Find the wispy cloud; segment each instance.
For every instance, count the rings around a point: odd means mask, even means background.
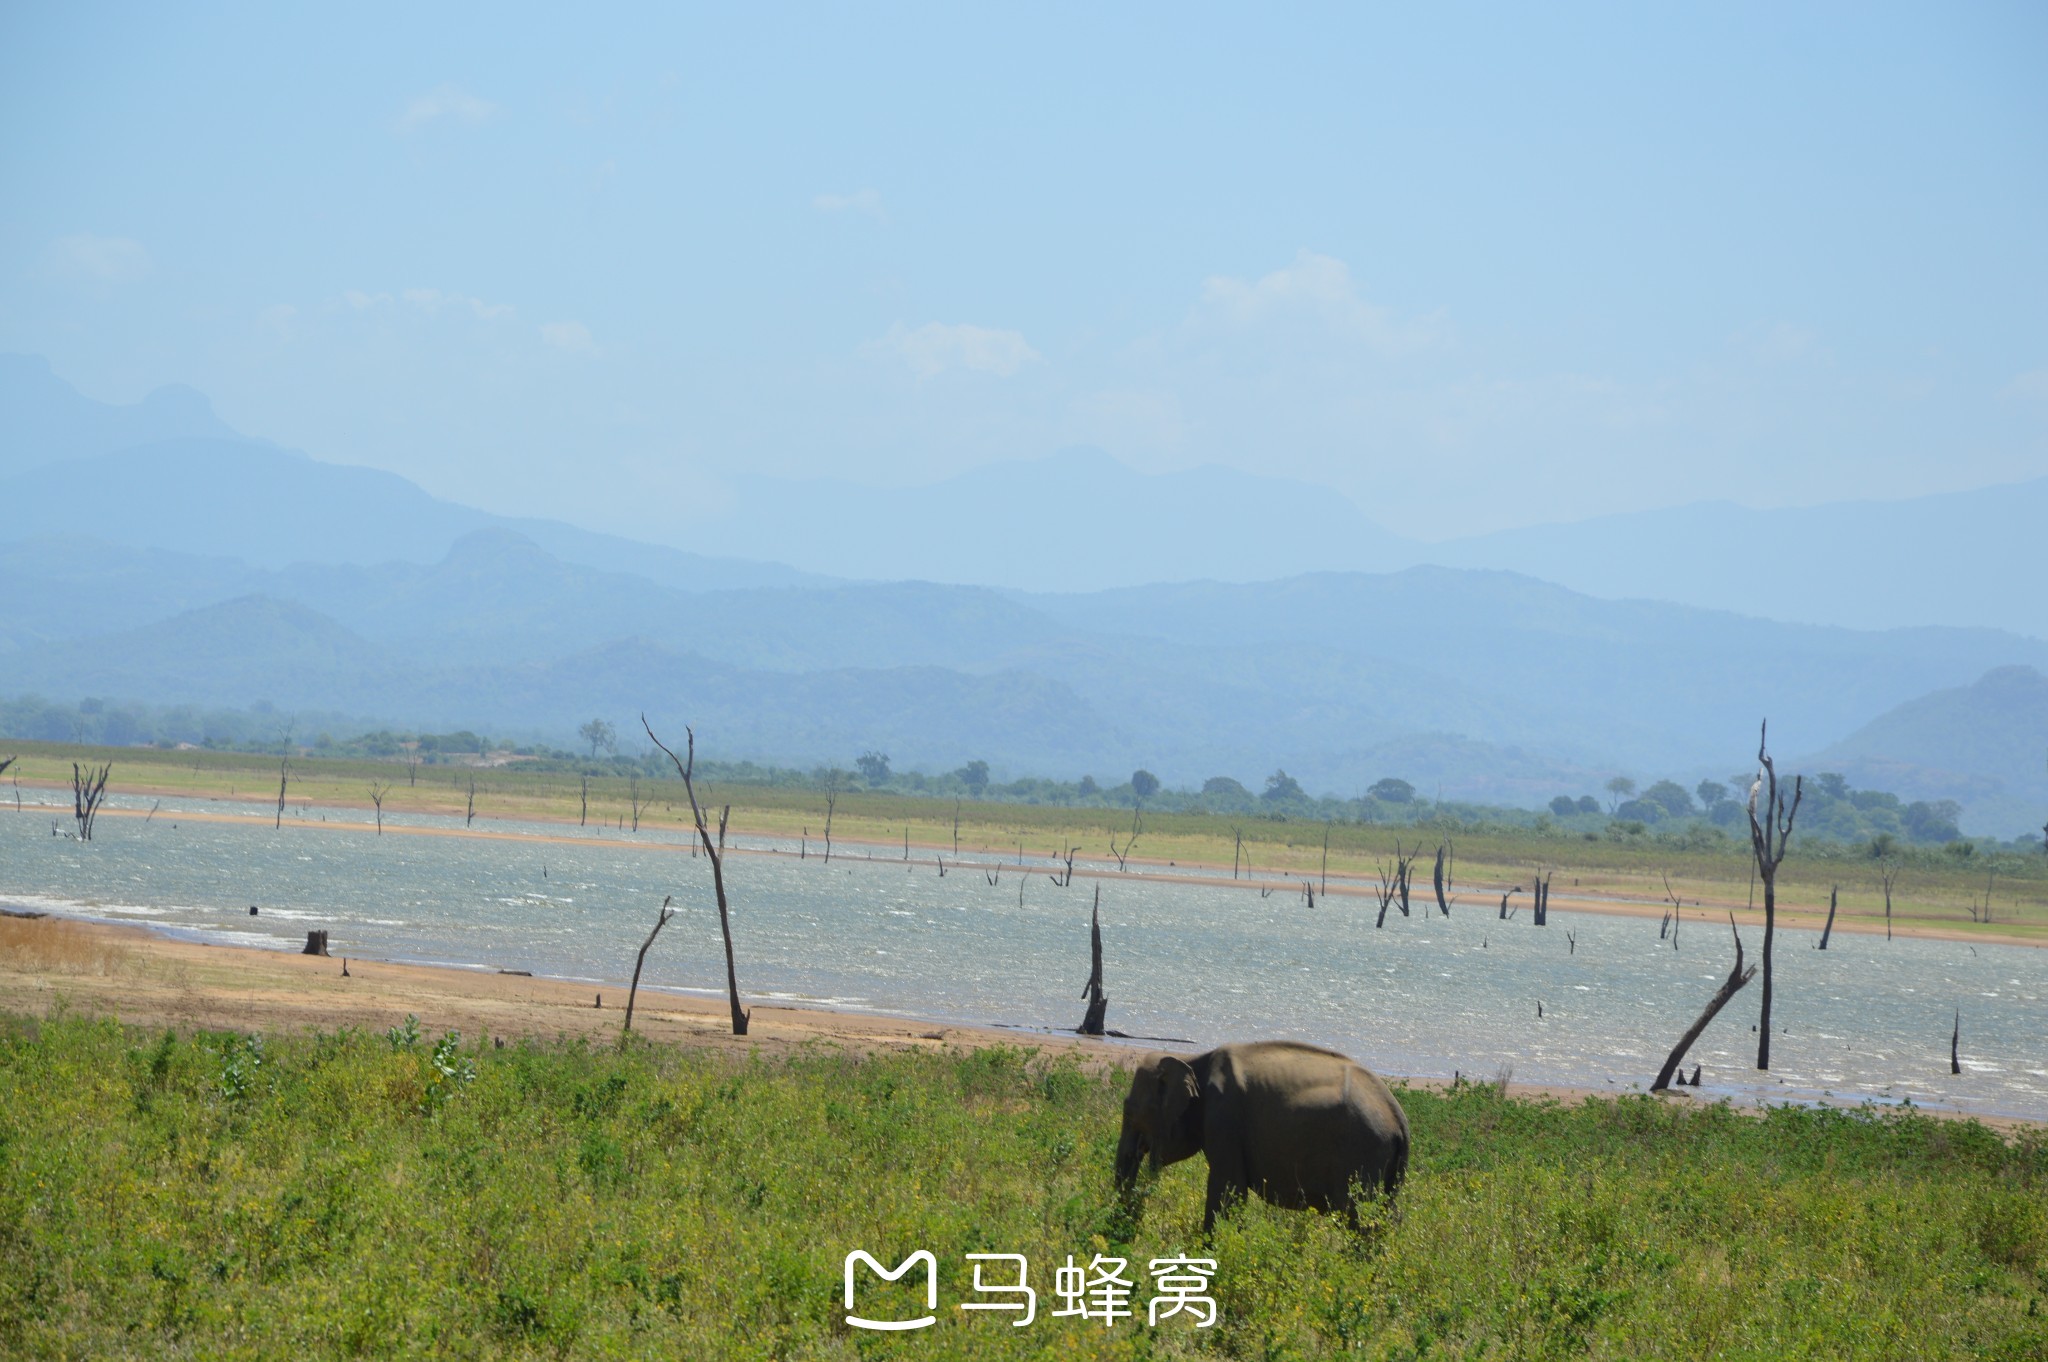
[[[468,310],[481,321],[509,321],[515,316],[515,310],[510,304],[492,304],[478,298],[431,288],[405,289],[401,295],[405,303],[431,315],[437,315],[446,309]]]
[[[577,321],[567,320],[541,324],[539,330],[544,342],[556,348],[571,352],[589,352],[595,348],[592,334],[587,326]]]
[[[396,127],[402,133],[414,132],[444,118],[472,126],[482,124],[497,114],[498,106],[453,84],[445,84],[412,99],[397,120]]]
[[[867,216],[878,222],[888,222],[887,214],[880,194],[871,187],[847,194],[821,193],[812,199],[812,206],[817,211],[830,214],[857,214]]]
[[[143,246],[130,238],[80,234],[59,237],[51,246],[48,257],[51,270],[61,277],[99,284],[111,284],[139,279],[149,272],[152,261]]]
[[[959,324],[950,325],[933,322],[911,329],[899,324],[864,347],[867,351],[892,357],[906,364],[921,380],[933,378],[949,370],[959,369],[1007,378],[1016,375],[1025,364],[1039,360],[1040,356],[1018,331]]]
[[[1359,342],[1383,354],[1404,354],[1438,347],[1449,341],[1449,327],[1442,318],[1433,316],[1403,320],[1359,294],[1348,266],[1341,260],[1302,249],[1291,264],[1252,281],[1219,275],[1205,280],[1195,319],[1199,325],[1240,327],[1276,323],[1313,323],[1340,337]]]
[[[2048,366],[2020,373],[2010,382],[2006,390],[2010,395],[2048,402]]]

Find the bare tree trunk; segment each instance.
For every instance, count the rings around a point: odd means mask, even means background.
[[[579,826],[587,826],[589,776],[586,772],[580,776],[580,787],[581,801],[579,817]]]
[[[1410,887],[1413,861],[1419,853],[1419,848],[1414,852],[1403,853],[1397,838],[1396,854],[1398,863],[1397,884],[1400,908],[1404,917],[1410,916]]]
[[[1834,884],[1831,888],[1829,910],[1822,936],[1818,945],[1818,949],[1824,951],[1828,949],[1833,924],[1837,911],[1839,886]]]
[[[370,793],[376,813],[376,821],[377,835],[381,836],[382,828],[382,806],[384,798],[390,787],[387,783],[379,782],[371,782]]]
[[[287,786],[290,772],[288,759],[281,762],[280,775],[280,783],[278,792],[274,830],[281,828],[281,818],[285,807]]]
[[[832,841],[831,836],[831,828],[836,804],[837,788],[828,788],[827,797],[827,816],[824,829],[824,841],[825,845],[824,860],[828,866],[831,858]],[[906,829],[906,847],[907,845],[907,827]]]
[[[1893,939],[1892,921],[1893,911],[1893,888],[1900,868],[1896,862],[1886,861],[1881,867],[1881,877],[1885,906],[1885,913],[1888,941]]]
[[[959,857],[959,834],[961,801],[956,798],[953,820],[953,847],[957,861]]]
[[[681,760],[654,735],[643,714],[643,726],[656,746],[669,756],[681,775],[690,800],[698,837],[711,863],[726,958],[730,1007],[734,1036],[747,1034],[750,1014],[742,1009],[736,979],[736,972],[727,898],[722,875],[722,855],[730,805],[726,806],[721,815],[716,846],[712,840],[703,810],[695,794],[692,776],[694,764],[694,732],[687,727],[689,762]]]
[[[1730,924],[1736,947],[1736,959],[1730,973],[1700,1015],[1681,1037],[1667,1058],[1651,1086],[1651,1092],[1665,1091],[1670,1086],[1673,1075],[1685,1055],[1717,1014],[1755,975],[1757,967],[1752,965],[1746,972],[1743,967],[1743,952],[1738,932],[1731,913]],[[1694,1087],[1699,1083],[1695,1076]]]
[[[1959,1008],[1956,1012],[1951,1045],[1951,1069],[1952,1075],[1960,1075],[1961,1071],[1959,1059],[1959,1042],[1960,1016]]]
[[[1320,880],[1322,893],[1327,897],[1327,868],[1329,851],[1330,833],[1330,826],[1326,823],[1323,844]]]
[[[632,831],[637,833],[639,829],[640,815],[642,807],[639,786],[639,777],[637,773],[629,776],[629,799],[631,807]]]
[[[109,762],[96,771],[89,767],[81,769],[74,761],[74,814],[79,830],[79,841],[91,841],[97,814],[105,796],[105,789],[112,766]]]
[[[475,812],[475,802],[476,784],[474,775],[470,775],[468,783],[467,804],[465,826],[468,827],[472,826]]]
[[[306,942],[301,954],[325,957],[329,955],[329,934],[327,930],[308,930]]]
[[[1233,862],[1233,881],[1237,880],[1239,876],[1239,864],[1242,852],[1242,833],[1240,828],[1233,827],[1233,831],[1235,840]]]
[[[1449,915],[1449,900],[1446,893],[1452,870],[1451,857],[1454,853],[1449,842],[1439,844],[1436,854],[1433,875],[1433,887],[1440,912],[1446,919]]]
[[[1762,880],[1764,891],[1765,931],[1762,953],[1762,995],[1756,1068],[1769,1070],[1771,1007],[1773,999],[1773,949],[1775,922],[1775,876],[1785,856],[1789,837],[1803,792],[1803,777],[1795,776],[1794,795],[1788,808],[1783,799],[1773,763],[1766,750],[1767,722],[1760,728],[1759,773],[1751,788],[1747,804],[1756,877]],[[1758,804],[1760,794],[1764,797],[1763,814],[1759,819]]]
[[[1083,994],[1087,1002],[1084,1017],[1078,1029],[1079,1034],[1097,1036],[1104,1035],[1107,999],[1103,985],[1103,964],[1099,914],[1100,884],[1096,888],[1091,923],[1091,973]]]
[[[675,913],[671,908],[672,896],[666,896],[658,914],[658,919],[636,956],[636,963],[629,989],[629,997],[621,1033],[630,1032],[638,984],[645,958],[658,933]]]

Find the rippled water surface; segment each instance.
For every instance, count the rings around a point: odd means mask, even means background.
[[[1391,1074],[1489,1076],[1509,1064],[1520,1081],[1646,1087],[1672,1043],[1726,975],[1733,955],[1727,931],[1689,922],[1676,953],[1651,920],[1555,911],[1549,928],[1496,920],[1494,906],[1476,901],[1374,927],[1370,899],[1330,896],[1309,911],[1299,894],[1082,875],[1066,890],[1049,882],[1042,859],[1020,872],[1013,853],[993,886],[983,866],[906,865],[894,851],[799,859],[795,844],[742,838],[727,868],[740,981],[746,996],[970,1022],[1068,1028],[1080,1020],[1092,889],[1101,884],[1110,1026],[1135,1034],[1204,1042],[1288,1036],[1336,1046]],[[190,816],[235,807],[212,801],[165,801],[153,818],[107,817],[90,845],[51,834],[69,827],[69,808],[0,809],[0,901],[109,920],[143,922],[213,940],[297,950],[309,928],[327,928],[339,954],[621,981],[664,895],[686,910],[651,952],[643,985],[722,993],[723,961],[707,868],[676,832],[637,834],[476,820],[477,837],[460,834],[461,820],[387,815],[388,836],[374,836],[357,810],[287,814],[284,826]],[[1779,933],[1772,1074],[1753,1069],[1758,988],[1753,984],[1713,1023],[1693,1055],[1706,1066],[1705,1093],[1931,1103],[2048,1120],[2048,951],[1838,933],[1823,954],[1809,931]],[[1960,1008],[1964,1074],[1948,1074],[1948,1040]],[[1753,959],[1761,932],[1744,928]]]

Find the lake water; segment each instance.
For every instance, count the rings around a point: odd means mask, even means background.
[[[726,865],[740,984],[745,998],[1046,1030],[1080,1021],[1093,887],[1101,885],[1109,1025],[1132,1034],[1213,1042],[1291,1037],[1333,1046],[1388,1074],[1489,1077],[1509,1065],[1519,1081],[1646,1088],[1670,1046],[1726,975],[1733,956],[1727,930],[1689,921],[1679,951],[1660,939],[1656,920],[1553,911],[1549,927],[1496,920],[1496,905],[1477,899],[1375,927],[1372,899],[1257,892],[1241,885],[1150,882],[1113,873],[1057,888],[1042,854],[1021,873],[1012,852],[993,886],[983,866],[902,862],[900,851],[863,847],[799,859],[796,844],[745,837]],[[309,928],[329,929],[336,954],[622,982],[664,896],[683,909],[650,953],[643,985],[723,996],[724,963],[708,869],[677,831],[635,833],[477,819],[475,831],[519,834],[506,838],[372,834],[359,810],[289,811],[284,823],[194,820],[192,812],[254,812],[226,801],[165,800],[153,818],[107,817],[89,845],[69,839],[70,807],[0,805],[0,902],[245,945],[298,950]],[[2048,1120],[2048,950],[1838,933],[1823,954],[1812,932],[1779,932],[1772,1073],[1753,1069],[1759,983],[1742,992],[1696,1046],[1706,1095],[1915,1103]],[[386,827],[460,830],[463,820],[401,814]],[[1961,1009],[1963,1075],[1948,1074],[1949,1030]],[[1745,950],[1755,959],[1761,929],[1744,927]],[[153,801],[114,797],[109,806],[147,809]]]

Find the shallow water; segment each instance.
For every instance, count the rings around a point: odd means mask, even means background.
[[[877,847],[799,859],[796,844],[746,837],[726,867],[739,976],[745,997],[1038,1029],[1076,1024],[1082,1014],[1092,888],[1101,884],[1109,1025],[1132,1034],[1196,1042],[1283,1036],[1335,1046],[1390,1074],[1489,1077],[1509,1065],[1519,1081],[1646,1088],[1669,1047],[1726,975],[1733,956],[1727,932],[1688,922],[1679,952],[1645,919],[1555,911],[1543,930],[1477,899],[1375,927],[1376,904],[1360,897],[1320,898],[1312,911],[1296,893],[1107,876],[1055,887],[1042,855],[1021,873],[1011,852],[994,886],[980,864],[937,869]],[[724,966],[708,869],[677,831],[631,833],[477,819],[476,830],[519,833],[523,839],[373,834],[360,811],[288,812],[283,828],[181,818],[194,811],[253,813],[249,804],[166,800],[152,819],[107,818],[90,845],[67,838],[70,808],[0,806],[0,902],[111,921],[141,922],[210,940],[296,950],[311,927],[330,930],[335,953],[618,982],[667,894],[684,910],[650,953],[642,985],[721,995]],[[1752,983],[1709,1029],[1691,1056],[1705,1065],[1704,1095],[1917,1103],[2048,1120],[2048,950],[1838,933],[1823,954],[1813,932],[1779,932],[1772,1073],[1753,1069],[1759,986]],[[1962,1010],[1963,1075],[1948,1074],[1948,1042],[1955,1009]],[[461,828],[462,819],[386,815],[387,827]],[[1754,960],[1761,932],[1746,927],[1745,946]],[[154,801],[116,798],[112,806],[146,808]]]

